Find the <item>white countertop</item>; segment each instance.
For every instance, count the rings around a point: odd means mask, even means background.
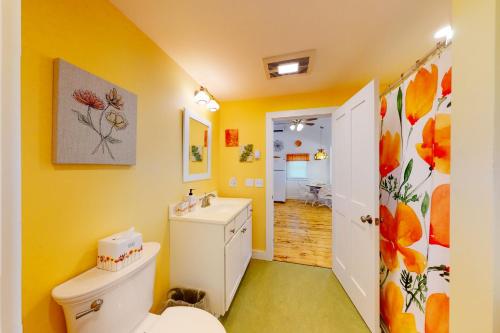
[[[218,197],[214,198],[210,198],[210,206],[203,208],[198,204],[195,210],[191,212],[188,212],[181,216],[175,215],[174,208],[175,205],[171,205],[169,212],[169,217],[171,221],[184,221],[219,224],[226,224],[236,217],[237,214],[248,205],[251,204],[252,200],[245,198],[231,198]]]

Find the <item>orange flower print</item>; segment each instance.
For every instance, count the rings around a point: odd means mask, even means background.
[[[406,117],[412,126],[421,118],[431,111],[437,89],[438,69],[436,65],[432,64],[430,73],[425,67],[420,68],[415,77],[414,80],[411,80],[407,88],[405,101]]]
[[[449,333],[449,298],[446,294],[442,293],[436,293],[429,296],[427,300],[426,306],[425,317],[425,333]]]
[[[238,135],[238,129],[226,129],[225,132],[225,146],[228,147],[237,147],[239,146]]]
[[[381,103],[380,112],[381,117],[383,120],[387,112],[387,101],[385,96],[384,95],[381,99]]]
[[[390,131],[386,131],[382,136],[379,143],[379,170],[382,178],[386,176],[400,165],[400,136],[398,132],[395,132],[393,136]]]
[[[442,93],[442,97],[448,96],[452,91],[451,82],[452,84],[452,69],[450,66],[450,68],[445,74],[442,79],[441,83]]]
[[[435,188],[433,192],[431,201],[430,224],[430,228],[429,243],[431,244],[438,245],[449,248],[450,242],[450,184],[442,184]]]
[[[98,97],[97,97],[95,93],[89,90],[88,90],[79,89],[74,91],[72,96],[76,101],[80,103],[88,106],[97,110],[103,110],[105,109],[105,105],[103,101]]]
[[[404,300],[400,289],[393,281],[388,282],[381,295],[381,315],[384,322],[388,327],[391,333],[417,333],[415,317],[410,313],[403,313],[403,308]]]
[[[416,145],[416,150],[419,155],[429,166],[431,171],[435,169],[446,174],[450,174],[450,152],[451,148],[450,144],[451,126],[451,118],[449,114],[437,114],[435,120],[431,118],[426,123],[422,132],[422,136],[423,142]]]
[[[421,239],[422,235],[422,230],[420,222],[417,216],[411,207],[399,201],[396,210],[395,218],[386,206],[380,205],[380,216],[383,220],[380,226],[380,232],[382,236],[380,240],[380,251],[384,262],[387,268],[392,271],[399,267],[398,252],[402,255],[406,267],[408,271],[420,274],[424,272],[426,265],[426,257],[417,251],[409,248],[413,244]]]

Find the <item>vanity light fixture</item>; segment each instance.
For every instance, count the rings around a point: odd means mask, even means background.
[[[207,104],[209,103],[211,99],[209,94],[207,90],[203,87],[202,88],[201,86],[199,90],[195,92],[195,96],[194,97],[196,103],[202,105]]]
[[[195,91],[195,95],[194,98],[196,103],[202,105],[206,105],[210,112],[216,112],[220,107],[219,103],[215,100],[213,96],[209,93],[207,89],[202,86],[201,86],[199,90]]]
[[[208,102],[207,107],[211,112],[216,112],[220,107],[218,103],[215,99],[212,99]]]
[[[296,73],[299,71],[299,62],[289,62],[291,63],[286,63],[278,65],[278,74],[281,75]]]
[[[445,38],[446,42],[447,45],[451,40],[453,38],[454,32],[450,25],[448,25],[440,29],[434,34],[434,38],[440,40],[444,38]]]

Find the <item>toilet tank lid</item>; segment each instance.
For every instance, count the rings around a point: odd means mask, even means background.
[[[58,304],[63,304],[84,301],[94,296],[115,285],[132,274],[138,271],[143,267],[155,259],[161,244],[154,242],[143,243],[143,249],[141,258],[122,269],[116,272],[106,271],[95,267],[59,285],[52,290],[52,296]]]

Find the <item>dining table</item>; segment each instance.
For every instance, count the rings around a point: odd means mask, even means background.
[[[312,206],[313,205],[318,202],[319,202],[319,194],[320,190],[327,184],[306,184],[307,187],[309,187],[309,190],[312,195],[313,195],[314,199],[314,201],[312,202]]]

